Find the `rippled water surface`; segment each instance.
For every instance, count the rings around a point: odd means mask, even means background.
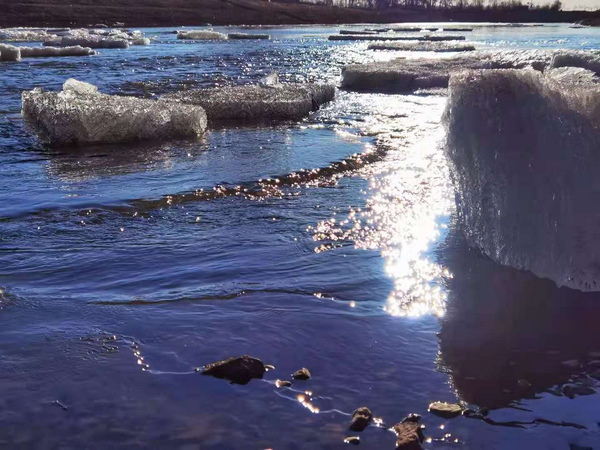
[[[465,246],[454,224],[454,198],[441,142],[445,134],[439,122],[446,102],[443,93],[404,95],[362,94],[338,91],[335,100],[300,123],[222,127],[195,141],[154,142],[74,148],[45,148],[27,131],[20,116],[20,92],[38,86],[57,90],[69,76],[97,84],[102,92],[150,97],[188,87],[255,82],[275,70],[283,81],[338,81],[342,65],[410,55],[405,52],[372,52],[365,43],[329,42],[326,36],[339,30],[332,27],[268,28],[272,41],[178,42],[170,29],[142,30],[155,39],[151,46],[107,51],[90,58],[27,59],[19,63],[0,63],[0,447],[20,449],[144,448],[219,449],[236,448],[313,449],[343,448],[350,413],[359,406],[367,406],[389,426],[411,413],[422,413],[428,438],[425,448],[487,448],[568,449],[570,444],[600,449],[600,403],[597,394],[569,398],[560,391],[571,380],[595,388],[594,368],[600,369],[600,297],[559,288],[548,282],[495,264]],[[555,26],[513,28],[478,27],[466,39],[483,48],[598,48],[600,31]],[[193,368],[246,352],[277,368],[244,387],[196,374]],[[489,422],[461,417],[446,421],[426,412],[429,403],[436,400],[459,402],[474,409],[490,407]],[[395,435],[373,425],[360,435],[362,448],[394,448]],[[299,367],[308,367],[314,377],[289,389],[276,389],[274,379],[286,379]]]

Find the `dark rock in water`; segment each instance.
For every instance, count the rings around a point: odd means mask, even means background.
[[[253,378],[262,379],[265,371],[265,367],[262,361],[247,355],[238,357],[234,357],[221,361],[209,364],[203,367],[202,374],[213,376],[217,378],[226,379],[232,383],[245,385]]]
[[[402,423],[419,423],[421,419],[421,417],[419,414],[411,413],[408,416],[402,420]]]
[[[292,374],[292,378],[298,380],[307,380],[311,378],[311,374],[309,370],[305,368],[302,368]]]
[[[562,393],[566,396],[572,399],[576,396],[591,395],[597,393],[594,389],[588,386],[582,385],[565,385],[562,389]]]
[[[278,380],[280,379],[276,380],[276,386],[279,388],[286,387],[290,387],[292,386],[292,382],[285,380]]]
[[[371,422],[373,418],[372,412],[366,407],[360,407],[354,411],[352,416],[352,420],[350,424],[349,429],[353,431],[363,431]]]
[[[580,446],[575,444],[570,444],[569,449],[572,450],[593,450],[593,448],[591,447],[584,446]]]
[[[517,382],[519,388],[524,389],[522,390],[528,389],[532,386],[530,382],[524,379],[519,379]]]
[[[344,440],[344,442],[348,444],[359,445],[360,443],[360,437],[356,436],[349,436],[351,437],[346,437]]]
[[[421,445],[424,439],[422,428],[420,424],[413,422],[402,422],[393,426],[391,429],[397,435],[396,446],[396,450],[418,450],[423,449]]]
[[[429,412],[441,417],[446,418],[453,418],[461,415],[462,411],[462,407],[457,404],[451,404],[443,402],[434,402],[429,405]]]

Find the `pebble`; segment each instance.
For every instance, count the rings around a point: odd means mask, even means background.
[[[442,402],[434,402],[429,405],[429,412],[441,417],[446,418],[453,418],[461,415],[462,411],[462,407],[457,404],[453,404]]]
[[[360,407],[355,410],[352,415],[352,420],[350,424],[349,429],[353,431],[357,431],[361,432],[370,424],[373,418],[372,412],[366,407]]]
[[[311,374],[309,370],[307,368],[303,368],[293,373],[292,376],[293,379],[302,380],[307,380],[311,378]]]

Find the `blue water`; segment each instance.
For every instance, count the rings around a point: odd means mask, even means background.
[[[343,448],[350,413],[359,406],[367,406],[389,426],[411,413],[422,413],[430,448],[489,448],[567,449],[571,444],[600,448],[600,405],[597,394],[569,399],[559,391],[570,378],[596,385],[587,364],[600,349],[600,297],[557,288],[551,283],[495,264],[465,246],[455,225],[452,188],[440,143],[444,135],[439,121],[446,101],[443,95],[391,95],[338,92],[336,100],[300,123],[214,129],[197,141],[155,142],[76,148],[44,148],[26,128],[20,116],[20,92],[36,86],[57,90],[69,76],[99,85],[101,92],[153,97],[182,88],[254,82],[276,70],[283,81],[338,81],[342,65],[410,55],[405,52],[371,52],[364,43],[326,41],[336,27],[268,27],[272,41],[178,42],[170,29],[144,29],[153,45],[122,50],[103,50],[95,57],[34,59],[0,64],[0,447],[15,449],[175,448],[230,449],[244,448],[309,449]],[[482,48],[599,48],[600,31],[552,25],[528,28],[478,28],[466,38]],[[196,374],[193,368],[246,352],[277,368],[244,387]],[[536,423],[509,428],[462,417],[444,421],[427,412],[428,403],[438,400],[464,403],[472,408],[489,407],[492,420],[529,422],[539,418],[576,423],[586,428]],[[379,154],[357,171],[328,172],[305,183],[286,183],[271,189],[259,180],[281,177],[300,170],[325,168],[354,154]],[[362,448],[394,448],[394,434],[372,426],[360,435]],[[278,390],[271,382],[308,366],[313,379],[294,383],[293,390]],[[228,189],[240,185],[254,195],[231,195]],[[216,190],[229,194],[194,197],[193,192]],[[562,361],[580,359],[582,368],[568,368]],[[518,379],[530,382],[532,388],[520,389]]]

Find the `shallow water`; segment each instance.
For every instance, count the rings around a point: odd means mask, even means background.
[[[343,64],[409,55],[405,52],[373,52],[363,43],[326,41],[336,27],[268,28],[272,41],[181,42],[167,29],[142,30],[156,39],[151,46],[105,51],[92,58],[29,59],[0,67],[0,447],[56,449],[105,448],[343,448],[350,413],[364,404],[391,426],[411,412],[424,415],[428,448],[567,448],[571,445],[600,446],[600,405],[597,394],[569,399],[559,389],[572,378],[593,385],[594,352],[600,351],[600,296],[559,289],[549,282],[495,264],[465,246],[454,224],[453,192],[440,142],[444,137],[440,122],[445,96],[338,93],[336,100],[300,123],[215,129],[200,140],[75,148],[44,148],[28,133],[20,117],[20,91],[38,86],[56,90],[69,76],[97,84],[103,92],[151,97],[186,87],[253,82],[275,70],[286,81],[337,81]],[[592,29],[571,29],[564,25],[529,28],[476,28],[466,39],[484,48],[598,48],[600,33]],[[194,367],[245,352],[277,367],[244,387],[196,374]],[[518,426],[501,426],[462,417],[444,421],[426,412],[429,402],[439,400],[491,408],[490,417],[497,422],[519,421]],[[361,434],[362,448],[394,448],[394,434],[371,426]],[[308,366],[314,378],[279,391],[272,382]],[[574,369],[561,363],[576,359],[582,364]],[[527,380],[532,386],[522,389],[517,380]],[[541,423],[539,418],[570,426]]]

